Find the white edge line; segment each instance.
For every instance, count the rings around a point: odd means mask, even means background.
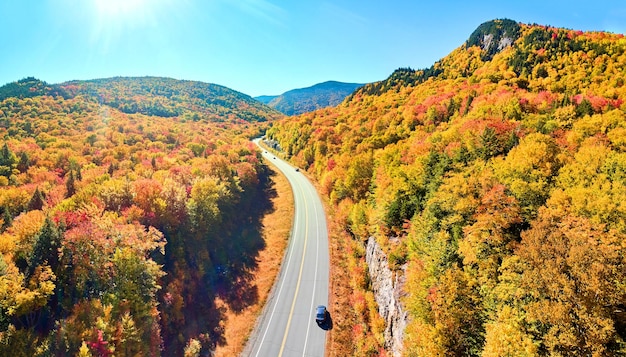
[[[313,310],[315,304],[314,301],[315,297],[316,287],[318,268],[319,256],[319,225],[317,207],[316,205],[313,205],[315,210],[316,226],[316,250],[315,269],[313,291],[311,298],[311,302],[310,311],[314,311]],[[308,339],[312,322],[310,322],[307,327],[307,329],[304,346],[303,352],[302,356],[305,356],[308,342]]]
[[[268,321],[267,325],[260,342],[259,341],[257,352],[254,356],[258,357],[262,347],[273,318],[279,300],[285,283],[285,279],[282,279],[281,284],[279,290],[275,296],[273,309]],[[294,239],[296,236],[295,231],[298,227],[296,223],[298,219],[298,216],[294,208],[294,229],[291,234],[289,248],[289,254],[286,266],[279,276],[280,277],[285,275],[289,268],[294,250],[292,246],[296,243]],[[295,203],[294,206],[295,209]]]

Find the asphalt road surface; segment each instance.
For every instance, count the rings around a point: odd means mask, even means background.
[[[271,294],[242,355],[258,357],[289,356],[324,356],[327,329],[332,328],[332,310],[329,324],[320,328],[315,321],[315,310],[318,305],[328,305],[329,264],[327,226],[323,206],[316,190],[304,175],[295,168],[262,148],[264,157],[285,174],[293,189],[295,213],[290,241],[284,257],[282,267]]]

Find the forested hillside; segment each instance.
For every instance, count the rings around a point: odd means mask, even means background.
[[[216,84],[193,81],[185,81],[159,77],[120,77],[81,81],[74,81],[58,84],[52,84],[30,77],[0,87],[0,100],[12,97],[19,98],[26,98],[44,95],[61,96],[66,99],[82,96],[129,114],[139,113],[147,115],[166,117],[175,117],[182,116],[186,119],[197,121],[203,119],[219,122],[261,122],[281,117],[281,113],[271,109],[246,95]]]
[[[334,327],[348,355],[379,355],[385,346],[365,272],[362,241],[373,235],[386,250],[392,270],[406,279],[404,303],[410,316],[404,336],[404,355],[411,356],[613,356],[626,354],[626,91],[626,39],[620,34],[579,31],[498,20],[481,25],[467,42],[426,70],[399,69],[384,81],[364,86],[340,106],[282,120],[268,131],[292,161],[315,176],[334,207],[333,220],[340,223],[351,238],[345,241],[343,271],[353,292],[346,300],[345,318],[352,323]]]
[[[267,168],[261,163],[259,153],[248,139],[259,135],[266,122],[280,116],[276,112],[230,90],[209,85],[161,79],[118,79],[51,85],[31,78],[0,88],[0,221],[0,356],[151,356],[155,355],[182,356],[187,345],[205,353],[222,342],[223,312],[213,304],[217,296],[236,312],[255,300],[257,295],[250,277],[264,243],[259,234],[260,219],[268,209],[271,193]]]
[[[84,81],[74,81],[61,84],[60,87],[70,96],[83,95],[97,98],[100,103],[116,108],[125,113],[139,113],[164,117],[185,116],[194,120],[204,117],[212,121],[239,121],[252,122],[265,121],[269,118],[278,118],[281,114],[272,110],[246,95],[219,85],[194,81],[182,81],[168,78],[154,77],[118,77],[112,78]]]

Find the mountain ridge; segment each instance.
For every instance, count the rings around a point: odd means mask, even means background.
[[[253,98],[267,105],[270,101],[279,96],[277,95],[263,95],[254,97]]]
[[[344,98],[363,85],[363,84],[334,81],[331,80],[308,87],[294,89],[277,96],[261,96],[254,98],[261,101],[287,115],[295,115],[323,108],[335,106],[342,102]]]
[[[199,115],[218,121],[231,120],[250,122],[273,120],[283,116],[278,112],[260,103],[247,95],[224,86],[210,83],[153,76],[131,77],[115,77],[86,80],[76,80],[55,84],[50,84],[32,77],[13,82],[0,87],[0,100],[13,96],[20,97],[32,97],[40,95],[62,96],[67,99],[82,95],[115,108],[127,114],[138,113],[166,117],[189,116],[197,120]]]

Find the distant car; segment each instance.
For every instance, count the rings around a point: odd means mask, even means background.
[[[316,309],[316,315],[315,320],[318,325],[322,325],[326,323],[328,318],[328,312],[325,306],[323,305],[319,305]]]
[[[273,157],[273,159],[276,159],[276,157]]]
[[[296,168],[295,171],[298,172],[299,172],[299,168]]]

